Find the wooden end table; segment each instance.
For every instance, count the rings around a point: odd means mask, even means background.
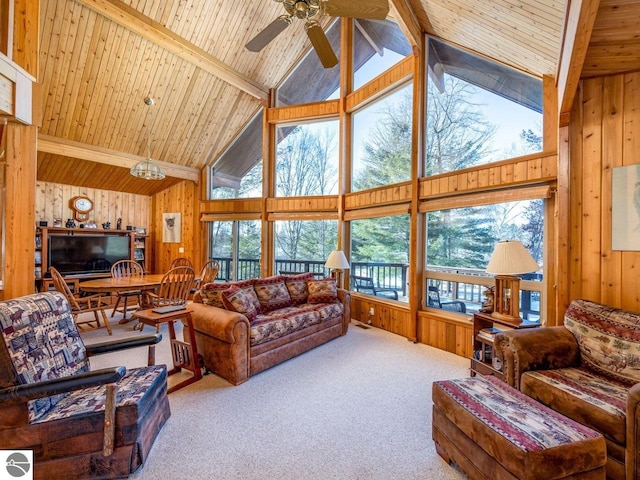
[[[193,376],[169,388],[167,393],[170,393],[195,382],[202,378],[202,373],[195,338],[190,309],[185,309],[167,313],[156,313],[151,309],[139,310],[133,313],[131,318],[139,320],[143,324],[151,326],[157,329],[164,323],[168,322],[173,363],[173,368],[168,371],[168,375],[172,375],[181,371],[182,368],[193,372]],[[178,320],[183,320],[188,330],[189,343],[182,341],[176,339],[174,324]],[[149,345],[149,364],[153,364],[155,356],[155,345]]]

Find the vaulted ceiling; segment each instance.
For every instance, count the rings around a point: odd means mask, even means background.
[[[244,50],[244,44],[284,11],[279,3],[269,0],[41,0],[39,77],[42,113],[38,150],[38,180],[151,195],[185,178],[197,181],[199,171],[215,160],[266,100],[269,90],[276,87],[310,48],[302,20],[294,23],[258,54]],[[391,18],[413,19],[422,31],[536,76],[556,75],[565,17],[563,0],[497,0],[483,3],[475,0],[391,0]],[[593,75],[604,69],[640,69],[638,37],[638,2],[602,0],[584,70]],[[130,166],[147,155],[147,135],[150,139],[150,155],[166,168],[168,177],[161,181],[139,180],[127,174]],[[143,100],[148,96],[155,98],[155,105],[148,107]],[[332,19],[324,17],[321,22],[325,27]],[[618,64],[604,59],[618,56]],[[615,37],[615,46],[607,41]]]

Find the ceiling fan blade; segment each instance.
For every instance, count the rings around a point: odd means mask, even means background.
[[[308,36],[324,68],[331,68],[338,64],[338,60],[321,26],[316,22],[308,22],[305,27]]]
[[[370,0],[358,2],[351,0],[326,0],[322,2],[322,10],[324,14],[332,16],[348,17],[352,18],[384,20],[388,16],[389,8],[388,0]]]
[[[253,52],[259,52],[264,48],[281,33],[291,24],[291,18],[285,15],[279,17],[270,24],[245,45],[246,49]]]

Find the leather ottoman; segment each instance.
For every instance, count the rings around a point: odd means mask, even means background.
[[[434,382],[432,387],[433,409],[432,435],[438,453],[449,463],[453,462],[472,479],[538,479],[542,480],[563,479],[605,479],[606,450],[605,441],[601,434],[570,419],[544,406],[493,376],[477,376],[470,378]]]

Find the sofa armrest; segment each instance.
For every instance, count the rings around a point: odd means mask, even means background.
[[[194,302],[191,306],[191,314],[198,353],[203,357],[205,367],[235,385],[245,382],[249,378],[250,364],[250,324],[246,316],[239,313],[200,303]]]
[[[195,331],[214,337],[227,343],[236,343],[237,339],[237,329],[239,328],[245,332],[249,332],[250,324],[246,316],[240,313],[200,303],[192,303],[190,307],[191,311],[192,320]]]
[[[343,322],[342,335],[345,335],[347,333],[351,318],[350,309],[351,295],[349,290],[342,289],[338,289],[337,292],[339,301],[343,304]]]
[[[626,474],[626,478],[638,478],[638,471],[640,468],[640,451],[638,451],[640,431],[640,382],[630,388],[627,395],[626,418],[626,443],[625,448],[626,452],[625,456],[626,460],[625,464]]]
[[[544,327],[532,329],[512,330],[497,334],[494,342],[497,356],[502,361],[504,378],[509,385],[519,389],[521,376],[524,372],[538,370],[545,370],[569,367],[578,365],[580,358],[578,343],[572,333],[562,326],[556,327]]]

